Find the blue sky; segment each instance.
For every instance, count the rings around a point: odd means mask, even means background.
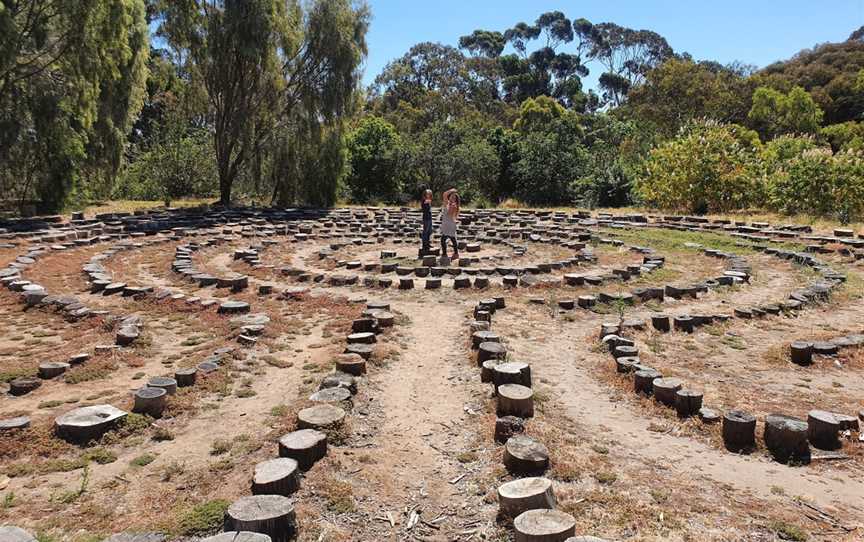
[[[761,67],[789,57],[800,50],[828,41],[844,41],[853,30],[864,24],[864,0],[726,0],[716,1],[694,0],[607,0],[603,1],[489,0],[368,0],[374,18],[368,35],[369,55],[366,63],[364,81],[370,84],[387,62],[401,56],[414,44],[425,40],[456,46],[459,37],[479,28],[502,31],[520,21],[532,22],[544,11],[559,10],[572,19],[583,17],[595,23],[612,22],[632,28],[653,30],[664,36],[676,52],[688,51],[695,58],[716,60],[725,64],[736,60]],[[594,77],[589,77],[585,85],[592,88]],[[591,65],[594,76],[599,75],[597,67]]]

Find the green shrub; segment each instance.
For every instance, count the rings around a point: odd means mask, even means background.
[[[208,534],[217,530],[222,526],[223,522],[224,514],[230,504],[229,501],[218,499],[199,504],[188,510],[180,516],[178,524],[178,534],[185,536]]]

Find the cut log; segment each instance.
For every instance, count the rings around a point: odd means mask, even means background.
[[[298,462],[294,459],[286,457],[280,457],[259,463],[255,466],[251,490],[254,495],[277,495],[288,496],[296,492],[300,485]]]
[[[393,314],[387,311],[381,310],[372,312],[372,317],[376,320],[378,328],[385,328],[392,327],[394,324],[395,318]]]
[[[297,416],[298,420],[297,425],[299,429],[322,429],[331,428],[340,425],[343,421],[346,414],[344,410],[336,406],[325,404],[309,407],[300,411]]]
[[[188,367],[186,368],[182,368],[175,371],[175,379],[179,387],[186,387],[194,385],[196,381],[197,373],[197,368],[193,367]]]
[[[359,376],[366,373],[366,362],[360,355],[352,353],[347,354],[342,354],[338,355],[335,361],[336,370],[355,376]]]
[[[238,531],[228,531],[209,537],[202,539],[201,542],[272,542],[272,539],[268,535],[246,531],[236,532]]]
[[[725,413],[723,417],[722,432],[724,444],[727,449],[734,452],[738,452],[747,451],[755,447],[755,436],[756,418],[752,414],[738,410],[730,410]]]
[[[832,450],[840,448],[839,433],[841,429],[841,423],[833,413],[820,410],[811,410],[808,414],[808,437],[811,444],[815,447],[825,450]]]
[[[554,509],[556,504],[551,480],[540,477],[528,477],[507,482],[498,487],[499,515],[508,518],[514,518],[526,511],[536,509]]]
[[[230,301],[230,300],[221,303],[218,308],[218,314],[236,314],[247,313],[250,311],[250,307],[249,303],[244,302],[240,301]]]
[[[674,327],[676,330],[688,333],[692,333],[694,328],[694,322],[693,318],[688,315],[682,315],[674,317]]]
[[[675,397],[675,407],[679,417],[686,418],[696,415],[702,407],[703,393],[699,391],[687,389],[681,389],[676,392]]]
[[[153,388],[160,388],[164,389],[170,395],[176,394],[177,387],[178,383],[174,378],[166,377],[154,377],[148,380],[147,386]]]
[[[524,418],[528,418],[532,417],[534,413],[533,398],[533,391],[528,387],[517,384],[504,384],[497,388],[497,412],[498,416],[505,416],[512,415]]]
[[[493,380],[493,374],[494,368],[501,362],[496,359],[490,359],[485,361],[481,365],[481,373],[480,371],[481,382],[486,383],[491,383]]]
[[[31,392],[41,386],[42,382],[38,378],[32,377],[19,377],[10,381],[10,394],[14,396],[21,396]]]
[[[699,408],[699,416],[701,421],[706,424],[711,424],[716,423],[720,421],[721,417],[719,413],[713,409],[705,407]]]
[[[440,278],[430,278],[425,280],[425,289],[430,290],[437,289],[441,289],[442,282]]]
[[[59,437],[73,443],[85,443],[91,440],[97,439],[114,426],[116,422],[125,417],[127,413],[110,405],[104,404],[77,408],[60,416],[55,419],[55,431]]]
[[[167,404],[167,392],[164,388],[156,387],[145,387],[138,390],[134,393],[134,401],[133,412],[137,413],[149,415],[155,418],[160,418]]]
[[[367,360],[371,357],[375,350],[375,346],[371,344],[365,344],[357,343],[355,344],[349,344],[346,346],[345,353],[354,353],[360,355],[363,359]]]
[[[414,282],[412,278],[401,277],[399,280],[399,284],[398,288],[402,290],[413,289],[414,287]],[[428,280],[427,285],[428,287]]]
[[[479,349],[480,344],[487,342],[500,342],[500,337],[493,332],[489,331],[477,331],[472,334],[472,348],[476,350]]]
[[[518,434],[513,436],[506,442],[505,447],[503,460],[504,464],[508,471],[514,474],[538,474],[548,468],[549,464],[549,457],[547,448],[541,443],[526,435]]]
[[[671,328],[670,323],[670,316],[663,314],[653,315],[651,316],[652,325],[657,331],[664,332],[669,332]]]
[[[374,333],[378,331],[378,328],[376,320],[370,317],[366,318],[361,318],[357,319],[352,322],[352,331],[356,333],[365,333],[367,332]]]
[[[19,429],[24,429],[29,427],[31,422],[30,418],[27,416],[19,416],[17,417],[9,418],[0,420],[0,432],[1,432]]]
[[[347,336],[347,340],[348,344],[372,344],[378,341],[377,340],[375,334],[370,332],[363,332],[359,333],[353,333]]]
[[[501,386],[507,384],[518,384],[530,388],[532,384],[530,365],[520,362],[510,362],[496,365],[493,370],[493,381],[496,391]]]
[[[507,351],[505,346],[499,342],[484,342],[479,345],[477,358],[478,364],[482,365],[486,360],[499,360],[503,361],[506,357]]]
[[[654,396],[656,401],[670,407],[674,407],[676,403],[676,394],[683,387],[683,383],[680,379],[674,378],[657,378],[652,383]]]
[[[804,366],[812,364],[813,343],[805,341],[793,341],[790,346],[790,356],[793,363]]]
[[[279,495],[254,495],[252,496],[242,497],[230,505],[225,514],[225,530],[248,531],[269,535],[273,542],[288,542],[294,535],[296,531],[296,518],[292,499]]]
[[[36,537],[35,537],[20,527],[9,525],[2,525],[0,528],[0,539],[4,542],[38,542]]]
[[[653,369],[639,369],[634,374],[634,391],[637,393],[642,393],[646,395],[651,395],[653,391],[653,381],[656,379],[662,378],[662,375],[657,371]]]
[[[117,330],[115,342],[118,346],[126,346],[130,345],[140,337],[140,331],[137,325],[124,325]]]
[[[327,437],[325,433],[315,430],[307,429],[292,432],[284,436],[279,439],[279,456],[285,458],[290,458],[295,460],[301,470],[307,470],[313,466],[315,462],[323,458],[327,452]]]
[[[507,442],[512,436],[523,433],[525,421],[521,418],[514,416],[505,416],[496,419],[494,440],[502,444]]]
[[[575,534],[575,519],[569,514],[556,510],[535,509],[524,512],[514,519],[515,542],[563,542]]]
[[[323,378],[319,386],[319,389],[324,389],[336,387],[341,387],[347,389],[354,395],[357,393],[357,382],[353,375],[338,371],[337,370],[336,372],[329,374]]]
[[[810,452],[808,440],[808,424],[803,420],[779,414],[771,414],[765,417],[764,437],[765,445],[777,461],[785,463],[791,460],[798,462],[809,462]]]
[[[70,365],[64,362],[44,362],[39,365],[38,372],[39,378],[46,379],[54,378],[63,374],[69,369]]]
[[[352,394],[348,389],[341,387],[332,387],[320,390],[312,394],[309,398],[310,401],[317,403],[340,405],[339,403],[347,402],[350,409]]]

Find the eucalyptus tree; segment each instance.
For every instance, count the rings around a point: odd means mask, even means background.
[[[367,52],[365,38],[369,21],[367,5],[344,0],[314,0],[302,3],[296,0],[165,0],[159,6],[160,32],[174,48],[181,52],[190,72],[200,77],[207,91],[219,179],[221,204],[230,205],[233,185],[249,163],[260,159],[262,153],[297,146],[298,142],[275,140],[297,138],[313,138],[331,129],[342,130],[337,125],[354,104],[353,97],[359,81],[359,67]],[[293,176],[273,174],[277,182],[273,197],[282,203],[291,198]],[[298,160],[309,153],[279,152],[279,156]],[[329,180],[323,189],[335,192],[335,183]],[[320,144],[332,144],[329,140],[321,139]],[[319,201],[333,200],[328,196]]]

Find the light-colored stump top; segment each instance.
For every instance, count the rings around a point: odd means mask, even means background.
[[[255,484],[267,484],[281,480],[297,472],[299,467],[296,460],[289,458],[275,458],[259,463],[255,466],[253,480]]]
[[[0,526],[0,539],[4,542],[37,542],[37,539],[26,531],[16,526],[7,525],[3,526]]]
[[[345,411],[338,407],[327,404],[313,406],[302,410],[298,414],[298,418],[301,422],[313,427],[323,427],[339,423],[345,418]]]
[[[0,431],[25,428],[30,426],[30,418],[27,416],[20,416],[17,417],[0,420]]]
[[[514,374],[518,374],[529,367],[528,364],[521,362],[506,362],[496,366],[496,372]],[[488,344],[487,342],[482,344]],[[497,343],[491,343],[494,344],[499,344]]]
[[[325,403],[338,403],[344,401],[350,400],[351,396],[351,392],[347,389],[343,387],[333,387],[320,390],[311,395],[309,399],[314,402]]]
[[[282,446],[289,449],[295,449],[299,450],[311,448],[322,441],[326,441],[327,437],[325,433],[312,429],[302,429],[288,434],[281,437],[279,441]]]
[[[243,522],[266,521],[294,514],[294,507],[291,499],[280,495],[255,495],[251,496],[242,497],[230,505],[226,514],[235,520]]]
[[[126,412],[111,405],[104,404],[78,408],[68,412],[56,418],[55,422],[59,425],[70,427],[90,427],[112,422],[126,416]]]
[[[246,531],[231,531],[222,533],[204,539],[200,542],[271,542],[271,537],[265,534]]]
[[[503,396],[510,399],[517,400],[527,400],[533,396],[533,391],[528,387],[516,384],[506,384],[499,386],[498,391],[499,396]],[[500,366],[500,365],[495,367],[496,371]]]
[[[528,535],[531,537],[561,535],[572,534],[575,527],[575,519],[570,515],[557,510],[541,509],[534,509],[521,513],[514,521],[514,527],[519,534]],[[517,534],[517,540],[531,540],[534,538],[520,538]],[[549,540],[555,540],[555,538],[549,538]]]
[[[499,496],[514,498],[522,497],[526,495],[542,494],[551,488],[552,484],[551,480],[541,477],[529,477],[513,480],[505,483],[498,487],[498,492]]]
[[[542,461],[548,458],[548,449],[541,443],[528,436],[519,434],[513,436],[507,440],[505,447],[510,454],[516,457],[532,461]]]

